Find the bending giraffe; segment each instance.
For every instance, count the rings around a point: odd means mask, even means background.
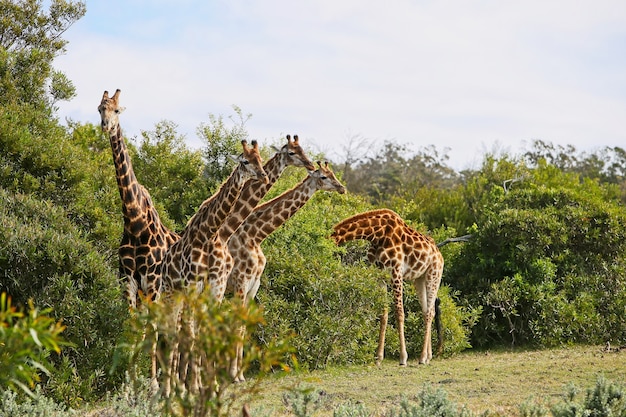
[[[122,211],[124,223],[123,234],[118,253],[119,257],[119,273],[124,289],[126,298],[133,309],[137,307],[139,289],[152,300],[158,297],[160,289],[160,282],[156,276],[148,276],[148,270],[161,263],[165,253],[170,245],[179,240],[179,236],[164,226],[147,190],[139,183],[136,177],[119,122],[119,115],[124,110],[119,105],[119,96],[121,92],[118,88],[111,98],[106,90],[98,107],[101,118],[101,127],[103,131],[109,134],[115,168],[117,184],[122,202]]]
[[[331,236],[337,245],[350,241],[360,239],[369,241],[371,245],[368,251],[368,260],[379,268],[391,271],[393,293],[400,345],[400,366],[406,366],[408,357],[406,347],[404,331],[403,281],[410,282],[414,285],[421,305],[425,327],[423,347],[419,363],[426,364],[432,359],[431,327],[436,314],[437,295],[443,271],[444,261],[437,245],[433,239],[410,228],[397,213],[387,209],[381,209],[361,213],[346,219],[335,225]],[[380,364],[384,357],[384,342],[388,316],[386,307],[381,315],[376,363]]]
[[[260,285],[261,276],[266,264],[266,259],[261,248],[262,241],[295,214],[319,190],[335,192],[343,194],[347,191],[330,169],[327,162],[324,166],[318,161],[319,168],[315,171],[310,171],[307,177],[296,186],[271,200],[256,207],[241,225],[228,240],[228,249],[235,261],[234,265],[228,277],[228,289],[246,305],[255,297]],[[243,347],[241,342],[237,349],[237,359],[231,364],[231,376],[236,376],[237,381],[245,380],[242,371]]]

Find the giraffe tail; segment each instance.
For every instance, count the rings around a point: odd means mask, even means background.
[[[443,329],[441,320],[441,316],[440,299],[436,297],[435,304],[435,315],[434,319],[435,323],[435,327],[437,331],[438,342],[437,345],[437,356],[440,356],[443,352]]]

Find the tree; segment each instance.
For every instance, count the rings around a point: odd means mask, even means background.
[[[578,174],[566,172],[540,159],[536,168],[525,167],[505,158],[499,161],[487,159],[481,171],[476,173],[467,186],[475,204],[476,222],[473,239],[462,247],[460,254],[448,268],[446,280],[464,296],[469,305],[484,308],[472,338],[475,345],[482,346],[505,343],[528,344],[547,346],[570,342],[600,343],[609,340],[622,340],[626,335],[626,329],[621,318],[626,298],[621,288],[625,285],[624,274],[626,267],[626,214],[620,204],[618,190],[613,186],[589,179],[580,180]],[[514,182],[510,178],[521,179]]]
[[[56,101],[69,99],[75,95],[74,87],[64,74],[53,69],[52,63],[55,58],[64,52],[67,41],[62,38],[64,32],[86,13],[85,2],[74,2],[62,0],[53,0],[47,13],[43,9],[43,2],[39,0],[24,0],[18,1],[0,0],[0,105],[17,104],[27,104],[45,113],[50,114]]]
[[[205,172],[205,176],[211,192],[216,191],[219,185],[229,176],[232,169],[232,162],[228,155],[237,155],[241,153],[241,148],[240,141],[248,139],[248,134],[245,128],[245,123],[251,118],[251,114],[244,115],[239,107],[233,106],[235,114],[229,117],[233,125],[228,127],[223,116],[216,116],[209,113],[209,122],[201,124],[198,130],[198,135],[205,140],[206,146],[203,151],[203,155],[206,163]]]
[[[163,221],[167,224],[169,217],[177,224],[172,229],[182,230],[186,223],[207,196],[208,183],[203,174],[205,166],[201,151],[195,151],[188,148],[184,141],[184,137],[177,134],[176,130],[177,126],[173,122],[163,121],[156,124],[153,131],[142,131],[142,140],[137,149],[133,146],[129,145],[137,175],[140,181],[149,191],[155,204],[162,206],[164,210],[159,209]]]

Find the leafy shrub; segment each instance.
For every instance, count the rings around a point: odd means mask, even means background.
[[[595,386],[587,390],[585,397],[582,401],[576,401],[579,391],[575,386],[569,386],[563,402],[559,403],[550,409],[554,417],[571,417],[594,416],[622,416],[626,415],[626,392],[622,386],[607,380],[601,376],[596,382]]]
[[[0,392],[0,417],[32,417],[36,416],[55,417],[69,417],[79,415],[79,412],[74,412],[67,410],[66,406],[57,403],[42,394],[40,390],[36,390],[32,398],[21,401],[15,392],[8,391]]]
[[[40,382],[40,373],[50,374],[52,367],[48,359],[50,350],[60,354],[61,346],[65,344],[60,334],[65,329],[62,325],[47,316],[49,309],[38,312],[29,302],[29,311],[25,314],[10,304],[11,300],[5,293],[1,293],[0,301],[0,388],[7,388],[20,389],[30,395],[34,396],[31,390],[35,387],[35,383]]]
[[[624,307],[626,295],[618,289],[625,285],[624,277],[626,245],[626,216],[613,189],[591,181],[580,181],[576,175],[563,173],[553,167],[541,165],[535,169],[527,172],[524,180],[505,189],[496,185],[511,173],[504,172],[490,190],[471,241],[463,245],[461,251],[448,268],[447,282],[464,297],[467,305],[484,309],[472,336],[472,345],[483,346],[505,343],[530,344],[549,346],[572,342],[601,343],[607,340],[622,340],[626,335],[618,310]],[[499,170],[490,165],[491,175]]]
[[[405,398],[401,401],[400,407],[396,409],[391,409],[386,415],[390,417],[469,417],[474,416],[472,412],[464,407],[460,409],[452,402],[448,398],[444,390],[440,389],[433,389],[429,387],[425,387],[415,398],[417,405]]]
[[[51,314],[55,321],[61,321],[66,328],[64,336],[73,346],[64,350],[60,358],[55,358],[58,373],[47,383],[47,388],[53,392],[59,388],[58,398],[73,403],[103,392],[122,379],[122,375],[109,375],[113,351],[121,336],[124,321],[127,316],[127,307],[122,298],[116,275],[106,258],[88,241],[87,236],[70,221],[65,210],[47,202],[20,195],[13,195],[0,188],[0,240],[4,243],[0,248],[0,269],[4,272],[0,284],[0,290],[9,294],[17,306],[25,306],[31,298],[35,307],[39,309],[53,308]],[[94,375],[102,376],[88,386],[82,386],[78,381],[86,381]]]
[[[286,368],[281,361],[290,348],[284,339],[271,340],[262,347],[248,336],[258,326],[263,325],[263,313],[256,306],[246,307],[238,300],[216,303],[209,291],[202,293],[176,293],[163,298],[157,303],[146,302],[146,309],[139,311],[132,321],[138,339],[130,346],[134,358],[140,357],[143,352],[149,352],[158,342],[157,357],[162,379],[161,389],[164,394],[163,405],[168,415],[178,415],[202,417],[209,415],[216,416],[225,415],[236,399],[255,392],[263,376],[276,368]],[[245,373],[256,367],[255,381],[252,385],[235,384],[230,373],[231,363],[237,356],[237,347],[243,344],[244,354],[240,369]],[[197,373],[193,374],[182,363],[197,365]],[[145,332],[153,326],[155,331]]]

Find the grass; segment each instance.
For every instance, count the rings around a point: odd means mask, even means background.
[[[609,351],[600,346],[577,346],[546,350],[508,350],[479,352],[469,351],[450,358],[437,358],[428,365],[419,365],[413,359],[407,367],[400,367],[395,360],[388,359],[379,367],[369,365],[332,368],[323,371],[303,372],[269,378],[261,383],[261,395],[249,401],[252,410],[259,410],[261,415],[286,416],[291,414],[283,402],[283,395],[295,387],[307,387],[321,391],[322,404],[313,416],[332,416],[336,407],[349,401],[363,404],[370,411],[380,414],[390,407],[396,407],[402,398],[414,398],[425,386],[440,387],[447,393],[449,399],[459,406],[465,405],[477,414],[488,411],[490,415],[518,415],[519,405],[532,398],[537,402],[548,406],[560,401],[567,385],[572,384],[584,390],[593,386],[600,375],[611,381],[622,384],[626,383],[626,349]]]

